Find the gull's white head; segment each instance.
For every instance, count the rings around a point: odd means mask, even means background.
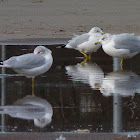
[[[53,52],[44,46],[37,46],[34,50],[34,54],[44,55],[49,54],[51,54]]]
[[[103,33],[105,32],[101,32],[103,31],[98,27],[93,27],[88,33],[91,35],[97,33],[105,34]]]
[[[105,87],[101,87],[100,89],[100,92],[105,96],[111,96],[112,91],[111,87],[107,87],[109,86]]]
[[[51,123],[52,119],[52,115],[47,115],[42,118],[34,119],[34,124],[38,127],[43,128]]]
[[[105,34],[100,38],[99,42],[103,43],[102,44],[102,45],[106,44],[110,41],[112,37],[111,34],[105,33],[107,34]]]

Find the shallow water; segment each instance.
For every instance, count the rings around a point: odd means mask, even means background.
[[[1,68],[1,72],[0,76],[1,80],[1,97],[0,118],[1,122],[0,129],[3,132],[59,132],[63,131],[70,132],[70,131],[75,132],[79,129],[87,129],[91,132],[112,132],[116,133],[121,132],[140,131],[140,69],[139,65],[140,55],[135,56],[132,59],[124,60],[123,71],[120,70],[120,61],[105,54],[101,49],[96,53],[92,55],[92,62],[85,63],[81,65],[80,64],[83,60],[83,56],[77,51],[66,49],[62,47],[51,45],[52,46],[46,46],[52,50],[54,61],[53,65],[49,71],[35,78],[35,96],[34,101],[47,104],[44,109],[37,106],[22,106],[24,105],[13,106],[16,101],[21,103],[24,99],[31,101],[28,99],[32,98],[32,80],[16,73],[10,69],[5,69]],[[14,55],[19,55],[32,52],[36,46],[28,45],[9,46],[5,46],[5,53],[0,54],[2,59],[4,60]],[[53,109],[52,121],[44,126],[36,126],[32,118],[39,118],[45,113],[51,114]],[[43,119],[41,123],[45,123]],[[2,46],[1,51],[2,53]]]

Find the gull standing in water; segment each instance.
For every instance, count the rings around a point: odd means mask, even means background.
[[[34,94],[34,77],[38,75],[42,74],[49,70],[51,67],[53,62],[53,58],[51,53],[53,53],[49,49],[43,46],[37,46],[34,50],[34,52],[32,53],[25,54],[18,56],[14,56],[2,62],[2,66],[1,64],[0,67],[10,68],[14,70],[16,72],[22,74],[27,77],[30,78],[32,78],[32,91]]]
[[[96,44],[96,45],[101,43],[102,45],[102,47],[105,53],[109,55],[117,58],[121,58],[121,66],[123,63],[123,59],[128,58],[130,58],[134,56],[140,52],[140,37],[133,34],[124,33],[120,34],[112,35],[107,33],[103,35],[99,41],[99,42],[94,43]]]
[[[92,53],[97,51],[101,46],[101,43],[100,43],[96,45],[94,44],[99,41],[99,40],[102,35],[103,34],[104,34],[101,29],[97,27],[93,27],[88,33],[85,33],[81,35],[76,35],[75,37],[68,41],[69,42],[65,47],[65,48],[74,49],[80,51],[85,57],[86,58],[85,61],[86,63],[86,61],[91,59],[91,55]]]

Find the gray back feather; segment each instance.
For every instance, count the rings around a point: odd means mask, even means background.
[[[140,37],[136,36],[133,35],[135,34],[131,34],[123,33],[124,34],[114,35],[113,34],[113,39],[116,45],[114,47],[117,49],[128,49],[131,53],[136,52],[140,52]]]
[[[90,35],[88,33],[84,33],[86,34],[83,34],[79,36],[74,37],[73,39],[69,41],[69,45],[75,48],[80,44],[81,44],[89,40]]]
[[[34,53],[29,53],[31,54],[26,54],[19,56],[14,56],[3,62],[4,65],[8,65],[10,68],[17,69],[30,69],[41,66],[42,65],[46,63],[45,60],[46,59],[42,56],[33,54]]]

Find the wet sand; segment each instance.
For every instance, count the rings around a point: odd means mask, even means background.
[[[92,27],[97,26],[103,28],[104,32],[115,33],[120,33],[125,32],[132,33],[136,33],[136,35],[140,35],[140,0],[105,0],[107,1],[101,0],[58,0],[60,1],[54,0],[21,0],[23,1],[15,0],[0,0],[0,41],[17,39],[54,38],[71,38],[74,32],[76,34],[81,34],[89,31]]]

